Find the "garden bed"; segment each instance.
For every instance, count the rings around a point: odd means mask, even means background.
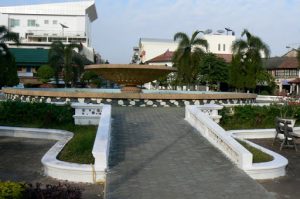
[[[273,157],[266,153],[265,153],[258,149],[254,147],[243,141],[237,139],[237,141],[251,153],[253,154],[253,163],[257,163],[268,162],[273,160]]]
[[[68,105],[61,106],[57,106],[52,104],[40,103],[29,103],[10,101],[0,102],[0,125],[5,126],[24,127],[39,128],[56,129],[69,131],[74,133],[74,136],[64,148],[58,156],[57,158],[60,160],[69,162],[85,164],[94,164],[94,158],[92,154],[92,150],[97,130],[97,126],[78,126],[74,125],[73,118],[74,110]]]
[[[231,114],[231,108],[224,107],[221,112],[222,118],[220,124],[223,128],[227,130],[244,129],[256,129],[275,128],[275,117],[288,118],[293,118],[297,120],[296,125],[300,125],[300,106],[292,105],[274,105],[276,104],[268,106],[253,106],[249,105],[241,106],[237,106],[232,108],[234,114]]]

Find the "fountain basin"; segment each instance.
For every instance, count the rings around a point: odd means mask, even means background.
[[[104,79],[112,81],[122,86],[121,92],[127,92],[138,93],[142,91],[138,86],[156,80],[161,77],[165,76],[172,72],[176,72],[177,70],[175,68],[163,66],[153,65],[148,65],[126,64],[97,64],[95,65],[91,65],[85,66],[85,71],[93,71],[104,78]]]

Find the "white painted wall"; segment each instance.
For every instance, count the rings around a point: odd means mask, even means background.
[[[91,34],[91,22],[97,18],[97,14],[95,9],[89,9],[94,7],[94,0],[85,0],[87,1],[68,2],[60,3],[42,4],[32,5],[18,6],[0,7],[0,19],[1,25],[7,26],[11,31],[16,32],[23,38],[21,41],[23,43],[29,42],[25,38],[26,33],[32,33],[39,36],[45,36],[45,34],[58,36],[73,37],[77,37],[86,38],[87,43],[85,44],[89,47],[91,42],[89,42]],[[19,20],[19,26],[13,27],[9,26],[9,19],[14,19]],[[35,20],[37,25],[34,27],[28,25],[28,20]],[[69,28],[64,28],[64,32],[60,23],[65,25]],[[49,24],[45,24],[45,20],[49,20]],[[53,20],[57,22],[56,24],[53,24]]]
[[[214,53],[217,54],[232,54],[232,52],[231,48],[233,43],[236,39],[236,37],[231,35],[204,35],[203,38],[206,39],[209,45],[208,52]],[[220,46],[220,50],[219,48]],[[225,46],[225,50],[224,48]]]
[[[139,52],[140,58],[142,62],[145,62],[153,58],[162,54],[168,50],[170,51],[174,51],[176,50],[178,46],[178,42],[174,42],[173,40],[163,39],[162,39],[141,38],[139,44]],[[232,54],[231,48],[232,44],[236,39],[236,37],[231,35],[215,35],[211,34],[213,35],[204,35],[202,39],[206,39],[209,45],[208,52],[210,52],[216,54]],[[220,50],[219,47],[219,43],[220,45]],[[225,51],[224,48],[224,44],[225,46]],[[140,56],[143,55],[144,53],[144,56]]]
[[[47,34],[50,36],[54,34],[58,36],[62,36],[62,26],[59,24],[61,23],[69,27],[64,29],[64,36],[78,36],[85,37],[86,27],[85,29],[86,25],[85,16],[48,16],[32,15],[10,14],[6,14],[8,19],[15,19],[20,21],[20,26],[13,27],[9,27],[11,31],[19,33],[20,37],[21,37],[25,38],[25,34],[28,33],[34,33],[34,35],[40,35],[45,36],[43,35]],[[37,25],[38,26],[32,27],[33,26],[28,26],[28,20],[35,20]],[[49,24],[45,24],[45,20],[48,20]],[[8,20],[7,20],[5,25],[8,26]],[[55,24],[53,24],[53,20],[54,21],[58,22]]]
[[[145,62],[155,57],[164,53],[168,50],[170,51],[174,51],[177,49],[178,45],[178,43],[171,40],[155,39],[142,39],[144,38],[140,39],[139,47],[140,49],[139,53],[140,55],[144,54],[144,56],[140,57],[142,62]]]

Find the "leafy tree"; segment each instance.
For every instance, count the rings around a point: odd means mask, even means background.
[[[11,32],[4,26],[0,26],[0,72],[1,70],[0,77],[0,88],[4,86],[12,86],[16,85],[20,82],[19,81],[17,73],[17,68],[14,57],[9,50],[6,44],[4,43],[7,41],[12,41],[18,44],[20,43],[19,41],[19,37],[17,33]]]
[[[49,52],[49,62],[50,66],[54,69],[54,74],[56,81],[57,85],[58,83],[59,75],[62,71],[65,84],[66,87],[69,82],[73,85],[75,85],[80,76],[83,71],[84,64],[83,63],[83,58],[73,50],[76,49],[81,50],[81,45],[73,43],[71,44],[65,45],[60,41],[56,41],[51,44],[51,46]]]
[[[174,36],[174,41],[179,41],[179,45],[177,49],[174,53],[173,59],[174,67],[177,67],[178,70],[177,73],[178,82],[182,83],[180,84],[185,84],[190,88],[191,85],[194,85],[197,80],[197,78],[199,74],[199,66],[201,59],[208,47],[208,44],[206,40],[197,37],[200,32],[201,31],[195,31],[192,35],[191,39],[187,34],[180,32],[176,33]],[[205,50],[202,49],[204,48]]]
[[[262,54],[267,58],[269,57],[270,53],[269,47],[258,37],[253,35],[246,29],[242,33],[242,37],[246,35],[246,40],[242,39],[236,40],[233,44],[232,49],[234,54],[232,63],[230,69],[230,84],[236,88],[245,89],[245,88],[252,89],[256,87],[259,74],[264,71],[262,58]]]
[[[39,68],[37,71],[37,73],[38,79],[44,83],[45,83],[49,82],[50,78],[52,78],[54,76],[54,72],[53,68],[48,65],[44,65],[40,67]]]
[[[228,74],[229,66],[224,59],[218,57],[214,54],[210,53],[207,53],[203,58],[200,65],[200,81],[209,82],[207,83],[213,84],[217,84],[219,88],[219,84],[222,82],[227,82],[228,80]]]

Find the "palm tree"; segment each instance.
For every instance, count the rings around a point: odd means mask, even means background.
[[[178,71],[177,77],[179,82],[183,84],[187,84],[187,85],[190,89],[190,86],[196,82],[199,72],[199,65],[201,58],[205,53],[208,47],[208,44],[206,40],[197,37],[200,32],[201,31],[195,31],[192,35],[191,39],[187,34],[180,32],[176,33],[174,36],[174,41],[179,41],[179,44],[177,49],[174,54],[173,59],[174,66],[177,67]]]
[[[270,55],[270,51],[268,45],[263,42],[259,37],[252,35],[246,28],[242,33],[242,37],[246,35],[246,40],[242,39],[239,39],[234,42],[232,47],[233,55],[233,60],[231,66],[231,84],[238,88],[250,88],[252,89],[256,87],[258,75],[264,70],[263,65],[262,54],[267,59]]]
[[[82,50],[81,49],[81,45],[73,43],[71,44],[65,45],[60,41],[56,41],[51,44],[51,46],[49,52],[49,62],[50,66],[54,69],[54,74],[57,85],[58,83],[59,75],[62,71],[63,73],[63,78],[65,83],[65,87],[70,81],[73,86],[76,83],[79,78],[79,77],[83,70],[83,60],[81,56],[76,53],[75,53],[74,49]]]
[[[0,26],[0,72],[1,70],[0,77],[0,88],[3,86],[11,86],[15,85],[19,83],[19,80],[17,74],[17,68],[14,57],[10,52],[6,44],[4,43],[7,41],[12,41],[16,43],[17,45],[20,43],[18,34],[13,32],[11,32],[4,26]]]
[[[11,32],[4,26],[0,26],[0,45],[3,49],[3,50],[8,50],[4,52],[9,53],[8,49],[7,49],[7,45],[3,42],[10,41],[12,41],[16,43],[16,44],[20,44],[19,37],[19,35],[17,33]]]

